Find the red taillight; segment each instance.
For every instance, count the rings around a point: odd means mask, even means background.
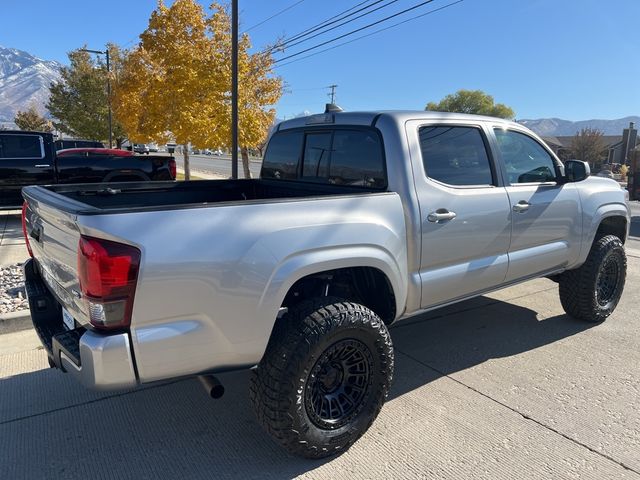
[[[25,240],[26,246],[30,257],[33,257],[33,253],[30,244],[29,237],[27,233],[26,216],[28,205],[26,201],[23,203],[22,210],[22,227],[23,233]]]
[[[78,273],[80,286],[84,299],[88,302],[89,318],[91,324],[98,328],[107,329],[128,327],[131,322],[131,316],[140,261],[140,252],[136,247],[105,240],[82,236],[79,241],[78,252]]]
[[[177,175],[177,171],[176,162],[174,158],[170,158],[169,161],[168,165],[170,172],[171,177],[175,180]]]

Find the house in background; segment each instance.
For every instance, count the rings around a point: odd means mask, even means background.
[[[601,156],[606,159],[604,163],[609,164],[629,164],[632,151],[640,145],[640,138],[633,122],[631,122],[628,128],[624,129],[622,135],[606,135],[602,137],[604,143],[606,147]],[[546,136],[542,138],[558,157],[564,160],[572,158],[572,144],[574,136]]]

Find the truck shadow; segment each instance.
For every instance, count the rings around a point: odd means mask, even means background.
[[[479,297],[448,308],[435,311],[391,328],[397,358],[402,362],[403,358],[419,368],[412,369],[405,367],[398,372],[390,398],[396,398],[442,376],[456,373],[481,364],[488,360],[518,355],[572,336],[591,328],[594,324],[578,321],[566,315],[559,315],[539,320],[537,312],[524,307],[483,297]],[[403,375],[403,370],[412,370],[411,375]]]
[[[0,379],[0,441],[3,445],[4,459],[0,464],[0,478],[268,478],[287,479],[312,471],[333,460],[309,461],[290,456],[272,441],[254,420],[247,394],[249,372],[227,374],[220,377],[226,388],[227,394],[217,402],[208,398],[197,380],[189,379],[154,385],[129,392],[101,394],[87,391],[61,372],[49,369]],[[391,329],[397,355],[396,379],[389,399],[394,399],[441,377],[482,363],[489,359],[519,354],[577,334],[591,326],[561,315],[539,321],[535,311],[515,305],[482,297],[446,310],[437,311]]]

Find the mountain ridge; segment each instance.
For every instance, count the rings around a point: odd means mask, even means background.
[[[25,110],[33,103],[41,113],[46,113],[45,105],[49,97],[49,85],[53,82],[59,80],[61,64],[55,61],[43,60],[25,51],[13,48],[4,47],[0,45],[0,122],[12,122],[18,110]]]
[[[628,128],[630,122],[635,122],[636,128],[640,127],[640,116],[628,116],[618,119],[609,120],[601,119],[596,119],[576,121],[570,121],[557,118],[525,119],[517,120],[517,122],[529,128],[541,136],[575,136],[581,129],[586,128],[596,129],[602,131],[604,135],[622,135],[624,128]]]

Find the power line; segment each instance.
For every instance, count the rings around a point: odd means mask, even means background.
[[[287,47],[292,47],[300,44],[327,33],[375,12],[389,6],[398,1],[399,0],[391,0],[387,3],[382,5],[372,10],[365,12],[358,16],[345,21],[323,31],[310,35],[313,32],[309,32],[305,37],[298,40],[293,43],[289,43]],[[282,49],[287,43],[278,45],[278,49]],[[320,28],[324,28],[329,25],[338,21],[338,20],[335,21]],[[373,4],[365,8],[369,8],[376,4]]]
[[[345,19],[362,11],[370,8],[375,5],[384,1],[385,0],[366,0],[357,4],[352,7],[337,14],[292,36],[280,42],[280,43],[269,49],[271,51],[282,48],[290,43],[305,37],[323,28]],[[358,9],[356,9],[366,3],[370,4]]]
[[[246,29],[242,32],[242,34],[246,33],[251,30],[260,26],[274,18],[291,9],[303,2],[306,0],[298,0],[298,1],[292,4],[269,17],[254,25]]]
[[[413,17],[364,35],[358,37],[328,48],[322,50],[285,63],[280,65],[276,65],[276,67],[282,67],[320,54],[340,47],[357,41],[374,35],[379,33],[420,18],[437,12],[463,2],[465,0],[458,0],[453,2],[417,16]]]
[[[408,12],[433,2],[435,0],[425,0],[425,1],[389,16],[356,29],[308,48],[274,61],[274,65],[283,61],[300,55],[323,46],[359,32],[384,22]]]

